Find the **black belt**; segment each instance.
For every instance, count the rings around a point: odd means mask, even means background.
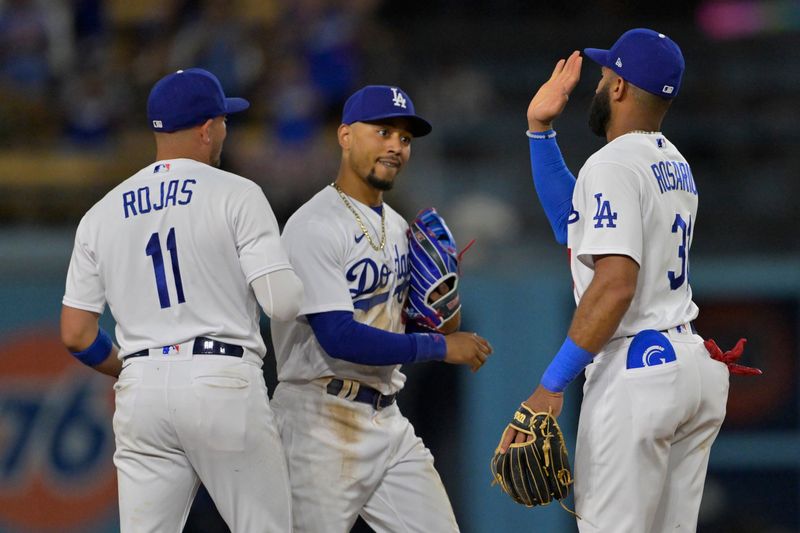
[[[692,334],[697,334],[697,331],[695,326],[693,322],[689,322],[690,329]],[[673,327],[677,329],[680,334],[681,333],[683,328],[684,323]],[[668,332],[669,330],[673,328],[669,328],[661,331],[664,333]]]
[[[355,397],[349,399],[360,402],[370,404],[377,410],[382,409],[394,403],[397,395],[398,394],[384,395],[377,390],[359,383],[359,388]],[[340,379],[332,379],[327,386],[327,393],[334,395],[338,395],[342,390],[344,386],[344,381]]]
[[[692,334],[697,334],[697,331],[695,326],[693,322],[689,322],[690,329]],[[681,333],[683,328],[684,324],[680,324],[674,327],[675,328],[677,328],[679,333]],[[660,330],[661,333],[668,333],[672,328],[666,328],[668,329]],[[626,338],[632,338],[636,335],[628,335],[630,336],[626,336]]]
[[[212,355],[222,355],[236,357],[242,357],[244,352],[243,347],[218,341],[205,337],[197,337],[194,341],[192,352],[193,354]],[[132,358],[149,356],[149,348],[126,355],[122,359],[123,361]],[[164,347],[166,355],[169,347]]]

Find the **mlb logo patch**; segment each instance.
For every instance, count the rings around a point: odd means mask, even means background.
[[[159,129],[163,128],[163,124],[162,121],[158,120],[153,120],[152,123],[153,123],[153,127]]]
[[[153,172],[154,173],[168,172],[170,169],[170,163],[163,163],[155,166]]]
[[[162,347],[162,355],[168,355],[172,352],[174,351],[174,353],[179,354],[180,350],[180,345],[168,345],[170,346],[166,346]]]
[[[656,139],[656,143],[658,148],[664,149],[666,146],[666,142],[664,138],[659,138],[661,137],[657,138]]]

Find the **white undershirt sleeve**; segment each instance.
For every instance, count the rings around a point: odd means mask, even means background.
[[[281,321],[287,321],[295,319],[304,300],[304,289],[301,281],[292,269],[283,269],[260,276],[251,282],[251,286],[259,303],[266,314],[271,318]]]

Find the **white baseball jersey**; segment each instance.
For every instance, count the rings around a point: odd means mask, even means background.
[[[399,371],[400,365],[373,366],[357,364],[330,357],[320,345],[304,315],[332,311],[353,311],[355,321],[390,332],[403,333],[405,329],[401,312],[407,293],[409,275],[407,233],[408,223],[384,202],[386,241],[383,250],[376,251],[371,246],[352,213],[334,188],[330,185],[318,193],[290,217],[284,229],[283,242],[295,271],[303,282],[305,289],[305,299],[297,319],[290,322],[272,321],[272,334],[276,353],[279,381],[306,382],[323,377],[337,377],[357,380],[386,394],[394,393],[401,389],[406,377]],[[381,232],[381,216],[369,206],[348,197],[350,203],[366,226],[374,243],[379,243]]]
[[[115,385],[115,464],[118,475],[121,531],[181,531],[201,478],[232,532],[289,531],[292,523],[288,472],[260,366],[265,350],[259,331],[259,312],[250,281],[274,271],[291,268],[281,245],[277,223],[261,188],[251,181],[192,160],[180,159],[152,163],[116,187],[86,213],[78,227],[63,304],[101,314],[107,301],[117,323],[115,334],[123,355],[150,348],[149,356],[127,360]],[[193,340],[200,335],[245,347],[244,358],[192,354]]]
[[[729,374],[725,365],[711,359],[700,337],[684,326],[698,315],[689,284],[689,255],[697,213],[698,195],[690,167],[675,147],[660,133],[631,133],[618,137],[590,157],[580,171],[573,196],[573,210],[567,227],[576,300],[580,300],[593,278],[593,255],[618,254],[629,256],[640,265],[636,293],[615,334],[586,368],[575,455],[575,503],[580,533],[659,531],[694,531],[711,447],[724,419]]]
[[[78,227],[63,300],[64,305],[102,314],[106,301],[117,322],[116,336],[121,356],[144,349],[173,345],[201,336],[243,346],[263,356],[266,350],[259,331],[259,308],[249,283],[256,278],[274,271],[291,268],[280,242],[278,226],[270,206],[260,187],[252,181],[189,159],[177,159],[151,164],[117,186],[87,212]]]
[[[630,133],[616,138],[590,157],[580,171],[573,195],[573,208],[568,227],[568,241],[576,302],[580,299],[594,277],[592,255],[615,254],[630,256],[640,267],[635,297],[613,337],[634,335],[644,329],[662,330],[694,320],[698,313],[689,283],[689,256],[698,204],[697,190],[689,165],[674,145],[659,133]]]

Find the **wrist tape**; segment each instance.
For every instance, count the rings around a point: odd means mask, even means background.
[[[552,392],[562,392],[566,387],[588,364],[592,362],[594,354],[582,348],[576,344],[567,336],[564,342],[559,350],[544,373],[540,382],[542,386]]]

